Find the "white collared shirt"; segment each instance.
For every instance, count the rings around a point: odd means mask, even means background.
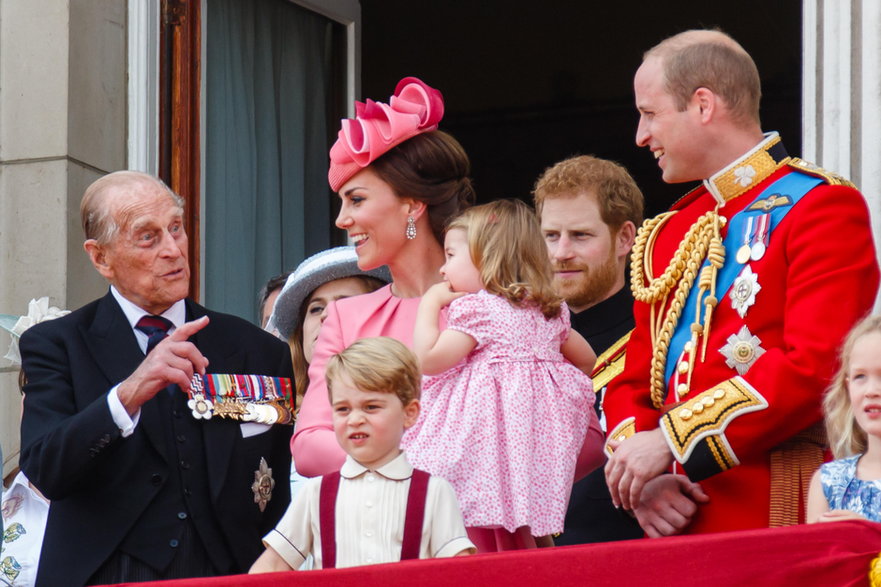
[[[348,456],[342,468],[335,513],[336,568],[400,561],[407,501],[413,468],[403,451],[398,457],[373,472]],[[313,554],[316,568],[322,568],[319,510],[321,477],[308,479],[274,530],[264,537],[264,544],[274,550],[294,569],[298,568],[309,553]],[[454,491],[446,480],[431,475],[428,485],[419,558],[436,558],[453,556],[474,546],[467,536]]]
[[[152,315],[124,297],[112,284],[109,290],[119,305],[131,326],[142,352],[146,353],[148,335],[135,327],[142,317]],[[119,383],[109,391],[107,398],[109,408],[114,422],[120,430],[123,438],[132,434],[139,420],[140,410],[130,417],[119,399],[117,391]],[[186,306],[182,298],[160,315],[169,320],[173,325],[168,334],[172,333],[186,321]]]
[[[16,586],[33,585],[35,581],[49,509],[49,503],[31,488],[27,479],[23,472],[19,472],[10,486],[2,495],[2,512],[4,532],[4,538],[0,543],[0,583]]]

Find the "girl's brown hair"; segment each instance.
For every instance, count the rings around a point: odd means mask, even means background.
[[[466,232],[472,261],[479,271],[486,291],[504,298],[514,305],[520,307],[529,304],[536,305],[547,319],[560,316],[562,299],[554,290],[552,269],[538,221],[532,209],[521,201],[513,199],[505,199],[470,208],[449,223],[447,230],[460,229]]]

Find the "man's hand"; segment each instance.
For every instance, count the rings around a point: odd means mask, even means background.
[[[614,453],[605,466],[606,478],[614,506],[634,510],[639,503],[641,493],[645,484],[666,471],[673,461],[673,457],[660,429],[639,432],[623,441],[608,441]]]
[[[184,390],[189,390],[191,379],[194,373],[204,374],[208,361],[188,339],[208,324],[209,319],[206,315],[198,319],[184,324],[158,344],[131,375],[119,385],[117,391],[120,401],[130,416],[134,415],[142,405],[151,399],[161,390],[171,384],[177,384]]]
[[[640,502],[634,513],[640,525],[649,538],[654,538],[679,534],[689,525],[700,504],[708,503],[709,499],[700,486],[682,475],[660,475],[646,484],[641,493]]]

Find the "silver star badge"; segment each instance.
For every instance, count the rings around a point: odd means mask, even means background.
[[[753,272],[749,266],[746,266],[734,282],[729,295],[733,309],[737,311],[741,318],[744,318],[748,309],[756,302],[756,294],[762,289],[758,282],[758,276]]]
[[[765,353],[765,349],[760,346],[761,340],[756,336],[751,333],[745,324],[737,334],[730,335],[727,339],[727,344],[718,350],[726,359],[726,365],[736,370],[740,376],[745,375],[759,357]]]

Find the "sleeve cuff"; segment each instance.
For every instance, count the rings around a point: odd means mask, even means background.
[[[476,547],[467,537],[463,536],[464,537],[457,537],[444,544],[433,556],[433,558],[441,558],[452,557],[465,550],[469,550],[472,554],[476,553]]]
[[[723,433],[732,420],[744,414],[766,409],[768,404],[764,397],[739,375],[694,396],[661,416],[660,427],[675,459],[681,464],[691,480],[699,481],[739,465],[739,461]]]
[[[129,416],[122,404],[118,396],[119,383],[110,390],[107,396],[107,400],[112,419],[120,431],[123,438],[130,436],[133,432],[139,420],[140,414],[140,409],[135,413],[133,418]]]
[[[276,529],[274,529],[262,539],[265,546],[271,548],[293,569],[298,569],[306,559],[306,555],[298,549],[281,533]]]
[[[614,440],[620,442],[632,436],[636,433],[636,417],[629,417],[622,421],[610,432],[608,434],[607,440],[611,441]],[[610,458],[614,451],[607,442],[605,445],[605,451]]]

